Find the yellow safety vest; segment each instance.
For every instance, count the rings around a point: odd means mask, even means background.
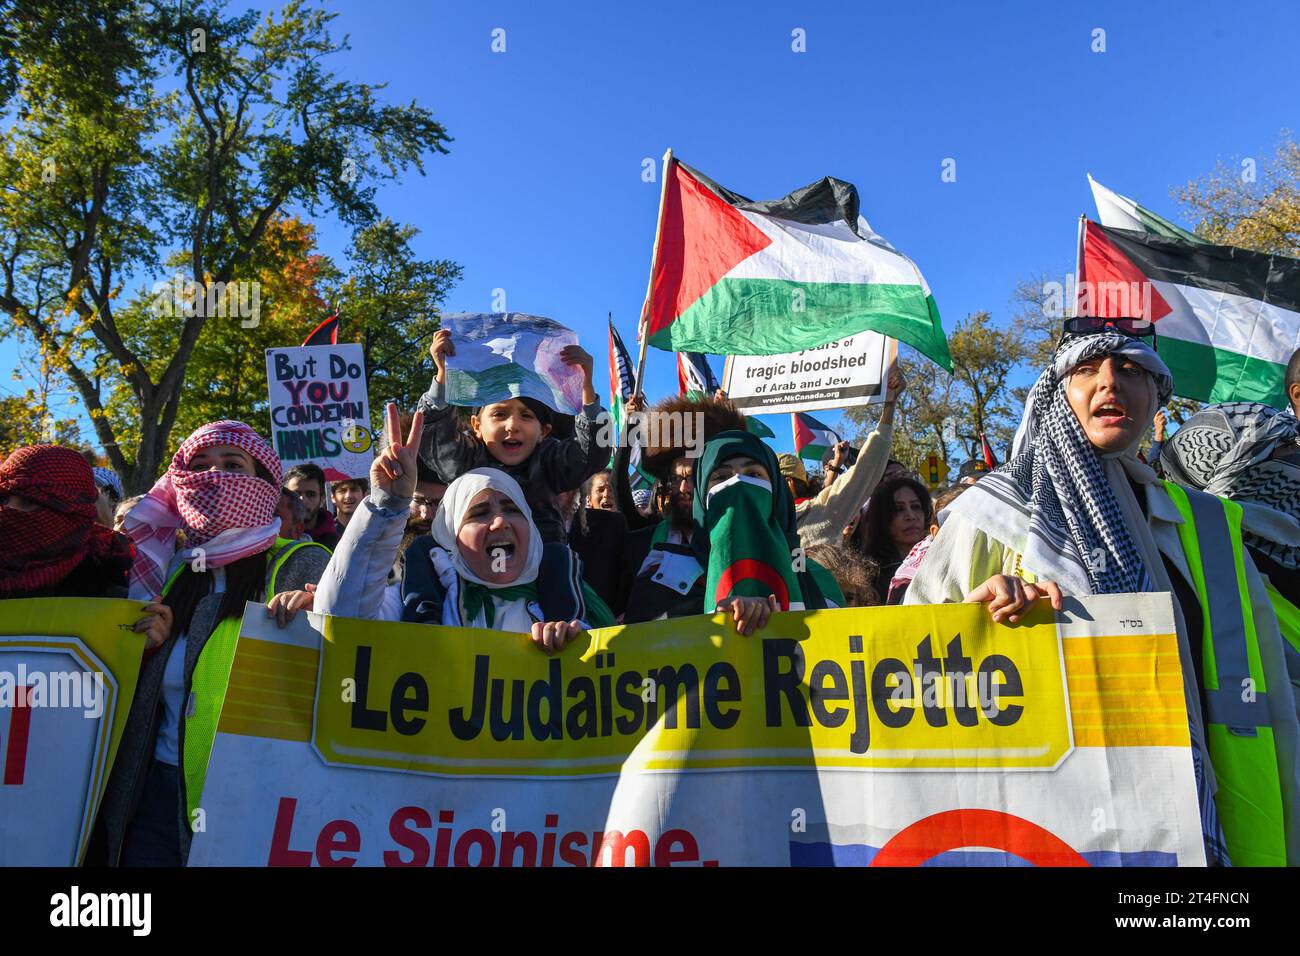
[[[191,678],[191,690],[182,718],[184,722],[182,768],[186,794],[187,819],[192,827],[195,819],[194,812],[199,805],[219,719],[224,703],[242,619],[238,617],[230,617],[219,622],[204,645]],[[314,542],[277,538],[273,546],[276,551],[269,562],[264,595],[275,594],[278,572],[293,553],[304,547],[325,547]],[[164,596],[189,565],[183,564],[173,572],[163,589]]]
[[[1286,866],[1285,814],[1274,733],[1246,573],[1241,532],[1242,509],[1236,503],[1165,481],[1165,487],[1184,520],[1177,530],[1203,613],[1202,651],[1208,749],[1218,782],[1215,800],[1232,864],[1255,866]]]
[[[1280,631],[1286,644],[1284,649],[1286,656],[1289,675],[1293,683],[1300,682],[1300,608],[1290,602],[1270,583],[1266,583],[1266,589],[1278,620]]]

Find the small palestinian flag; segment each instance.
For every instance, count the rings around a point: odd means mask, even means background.
[[[985,435],[981,432],[980,434],[982,457],[989,470],[995,470],[998,466],[998,462]]]
[[[312,330],[302,344],[306,346],[333,345],[337,344],[340,321],[339,313],[335,312],[332,316],[325,319]]]
[[[650,289],[643,318],[649,343],[659,349],[726,355],[770,355],[809,349],[871,329],[905,342],[951,371],[951,358],[932,294],[915,264],[875,233],[859,212],[859,196],[853,184],[827,177],[775,201],[752,202],[668,157]]]
[[[719,387],[716,379],[704,355],[697,352],[678,352],[678,369],[679,393],[687,395],[693,392],[707,398],[712,398]]]
[[[1300,259],[1254,252],[1233,247],[1191,242],[1133,230],[1108,228],[1086,220],[1082,239],[1077,314],[1083,316],[1150,318],[1156,323],[1158,353],[1173,372],[1175,394],[1205,402],[1257,401],[1285,409],[1284,377],[1287,361],[1300,344]]]
[[[613,323],[611,314],[609,318],[609,342],[608,353],[610,388],[610,416],[615,428],[615,434],[619,436],[623,434],[626,417],[626,403],[632,397],[633,383],[633,372],[630,357]],[[638,487],[638,475],[642,483],[654,481],[640,470],[642,450],[640,445],[634,445],[631,450],[630,461],[633,477],[632,488]],[[610,467],[612,468],[617,449],[611,451]]]
[[[795,452],[798,457],[820,462],[840,439],[837,433],[810,415],[805,413],[793,412],[792,419]]]

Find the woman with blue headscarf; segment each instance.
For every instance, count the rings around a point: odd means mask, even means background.
[[[1297,806],[1297,722],[1276,621],[1262,580],[1248,554],[1239,562],[1238,616],[1254,622],[1260,672],[1269,692],[1252,701],[1251,719],[1271,728],[1273,744],[1267,759],[1244,769],[1219,715],[1224,699],[1205,687],[1210,634],[1203,556],[1186,546],[1196,529],[1189,516],[1193,505],[1225,513],[1218,500],[1166,484],[1136,454],[1156,410],[1172,393],[1172,374],[1145,338],[1151,334],[1151,322],[1088,319],[1069,319],[1052,364],[1032,387],[1010,461],[982,479],[952,505],[907,594],[905,604],[975,601],[987,603],[994,620],[1015,624],[1036,601],[1047,596],[1059,611],[1062,595],[1168,592],[1172,594],[1207,854],[1211,862],[1283,863],[1300,861],[1300,810]]]

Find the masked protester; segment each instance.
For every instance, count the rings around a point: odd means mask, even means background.
[[[1160,480],[1137,456],[1137,445],[1172,389],[1171,373],[1142,335],[1151,325],[1133,320],[1112,321],[1071,319],[1051,365],[1031,389],[1011,460],[979,481],[953,503],[907,593],[905,604],[975,601],[987,603],[994,620],[1016,623],[1034,602],[1047,595],[1059,611],[1062,593],[1082,595],[1160,591],[1172,594],[1207,857],[1213,864],[1280,865],[1300,861],[1300,831],[1297,827],[1297,721],[1278,628],[1263,581],[1241,543],[1239,523],[1219,499]],[[1268,688],[1246,701],[1239,687]]]
[[[164,475],[125,518],[125,528],[139,550],[131,574],[132,597],[158,596],[174,617],[171,636],[143,665],[101,813],[110,865],[182,865],[188,856],[195,810],[199,807],[209,758],[246,602],[270,600],[267,610],[283,624],[309,596],[304,589],[317,581],[330,555],[320,544],[283,540],[275,512],[281,485],[282,465],[269,444],[242,422],[221,421],[202,426],[182,443]]]
[[[796,526],[794,500],[786,483],[781,480],[776,456],[761,439],[749,432],[725,432],[708,442],[697,464],[693,512],[696,528],[692,546],[705,574],[704,602],[706,608],[723,607],[740,597],[769,598],[773,610],[793,610],[844,606],[843,594],[828,571],[802,553]]]
[[[739,633],[750,634],[764,625],[772,611],[843,606],[843,598],[829,573],[801,553],[795,525],[793,496],[781,478],[776,456],[761,439],[746,431],[728,430],[707,441],[683,486],[690,489],[691,520],[685,545],[667,539],[655,542],[634,581],[628,598],[626,623],[725,610],[730,613]]]
[[[50,445],[20,447],[0,465],[0,598],[57,597],[125,597],[132,557],[129,540],[98,523],[97,501],[100,496],[85,458],[73,450]]]
[[[1259,403],[1238,402],[1207,406],[1194,415],[1166,442],[1159,462],[1163,475],[1176,483],[1229,499],[1239,505],[1243,541],[1265,582],[1286,645],[1287,663],[1292,682],[1300,687],[1300,423],[1295,416]]]

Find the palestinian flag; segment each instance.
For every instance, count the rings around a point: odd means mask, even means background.
[[[859,197],[854,185],[828,177],[774,201],[753,202],[721,186],[670,156],[667,161],[650,287],[643,318],[650,345],[665,350],[741,355],[770,355],[809,349],[870,329],[903,340],[951,371],[951,360],[933,296],[915,264],[875,233],[859,212]]]
[[[1203,239],[1139,205],[1133,200],[1107,189],[1088,174],[1088,180],[1091,188],[1101,224],[1107,227],[1141,231],[1169,238],[1180,239],[1195,244],[1206,244]]]
[[[610,407],[609,412],[617,436],[621,436],[624,430],[627,401],[631,398],[633,386],[633,367],[629,355],[610,317],[609,322],[609,343],[608,352],[610,391]],[[633,487],[636,487],[636,475],[653,483],[640,469],[641,455],[641,445],[634,445],[631,450],[630,462],[633,476]],[[613,448],[609,465],[612,468],[617,448]]]
[[[337,344],[340,319],[339,313],[335,312],[332,316],[325,319],[312,330],[302,344],[304,346],[333,345]]]
[[[1086,221],[1082,240],[1077,315],[1146,317],[1156,321],[1157,349],[1173,374],[1176,394],[1204,402],[1257,401],[1285,409],[1284,375],[1287,361],[1300,344],[1300,259],[1202,243],[1197,244],[1140,231],[1108,228]]]
[[[697,352],[678,352],[678,369],[679,393],[688,395],[694,392],[711,399],[719,387],[716,379],[704,355]]]
[[[998,462],[985,435],[981,431],[980,436],[982,457],[989,470],[995,470],[998,466]]]
[[[795,452],[798,457],[815,461],[820,463],[826,455],[840,439],[837,433],[810,415],[804,413],[794,412],[792,416]]]

